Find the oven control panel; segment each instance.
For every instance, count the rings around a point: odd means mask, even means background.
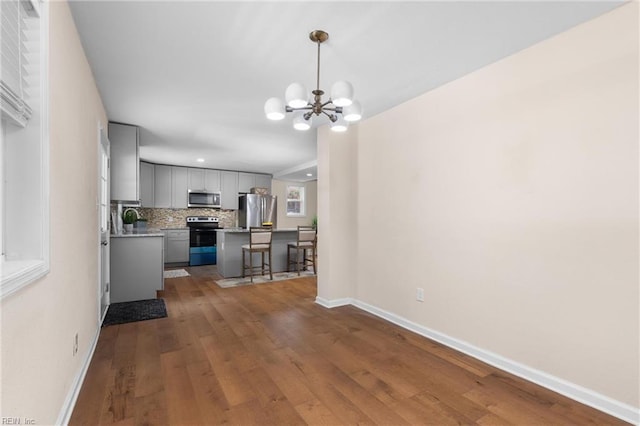
[[[186,218],[187,223],[215,223],[219,222],[219,218],[215,217],[206,217],[190,216]]]

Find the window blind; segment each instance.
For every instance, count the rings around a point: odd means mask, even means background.
[[[0,54],[1,58],[0,73],[0,109],[4,118],[8,118],[17,124],[24,127],[32,115],[32,109],[29,104],[37,101],[39,94],[38,88],[39,50],[39,24],[37,3],[27,0],[1,0],[0,5]]]

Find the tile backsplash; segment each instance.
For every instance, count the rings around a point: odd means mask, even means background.
[[[237,226],[237,212],[234,210],[218,210],[205,208],[201,209],[194,208],[184,209],[143,208],[136,208],[142,217],[148,219],[148,227],[161,229],[166,228],[186,228],[186,216],[211,216],[219,218],[221,227],[228,228]]]

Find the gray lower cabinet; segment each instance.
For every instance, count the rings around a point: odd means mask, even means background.
[[[115,237],[110,238],[110,280],[111,284],[110,295],[110,302],[115,303],[139,300],[153,299],[157,297],[157,290],[164,290],[164,282],[163,273],[164,269],[163,248],[163,237],[161,233],[153,236]]]
[[[189,263],[189,229],[184,230],[165,230],[166,249],[165,258],[165,263]]]

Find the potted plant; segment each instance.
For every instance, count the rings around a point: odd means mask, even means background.
[[[123,217],[124,229],[125,233],[132,233],[133,231],[133,225],[138,219],[138,214],[136,210],[129,208],[124,211],[122,217]]]
[[[135,223],[134,222],[134,227],[137,231],[138,233],[142,233],[146,232],[147,226],[147,220],[146,218],[138,217]]]

